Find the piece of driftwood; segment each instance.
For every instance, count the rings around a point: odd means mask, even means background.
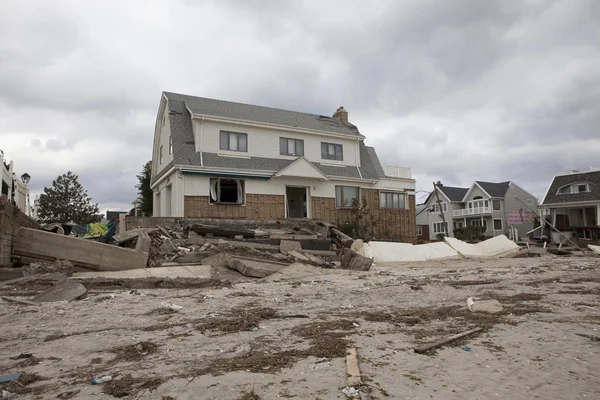
[[[474,333],[482,331],[484,329],[479,327],[480,328],[474,328],[464,332],[448,337],[427,345],[415,348],[414,347],[414,352],[419,353],[423,353],[429,350],[440,347],[455,340],[459,339]]]
[[[39,306],[40,304],[37,302],[25,299],[13,298],[6,296],[2,296],[1,298],[6,301],[22,304],[35,306]]]
[[[216,226],[199,224],[193,224],[188,228],[192,231],[198,234],[203,235],[211,234],[215,236],[228,237],[234,237],[240,235],[246,238],[254,238],[256,235],[254,231],[248,230],[236,229],[232,229],[224,228]]]
[[[333,228],[330,228],[330,232],[336,236],[344,245],[351,244],[354,240],[353,238],[340,231],[339,229],[335,228],[331,227]]]
[[[347,386],[356,386],[361,384],[361,380],[360,371],[358,365],[357,353],[356,348],[349,348],[346,353],[347,375]]]

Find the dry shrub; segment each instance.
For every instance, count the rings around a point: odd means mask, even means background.
[[[151,342],[147,341],[145,342],[140,342],[136,344],[132,345],[120,346],[112,349],[110,352],[114,353],[115,357],[111,362],[128,361],[138,361],[142,359],[146,356],[152,354],[156,352],[159,346]]]

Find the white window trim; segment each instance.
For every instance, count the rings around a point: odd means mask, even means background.
[[[423,236],[423,227],[421,226],[417,226],[417,236]]]
[[[379,208],[383,210],[404,210],[408,209],[408,200],[407,193],[403,192],[380,190],[379,193]],[[386,208],[381,207],[381,196],[387,194],[397,194],[404,197],[404,207],[384,207]]]
[[[496,199],[493,199],[491,200],[492,204],[492,211],[497,212],[503,211],[502,210],[502,202],[500,200]],[[495,209],[494,206],[494,202],[495,202],[497,201],[499,205],[499,209]]]
[[[445,202],[441,202],[439,205],[436,201],[436,203],[434,203],[434,212],[441,212],[439,208],[441,203],[441,209],[444,211],[442,212],[447,212],[448,208],[447,204],[449,203]]]
[[[358,197],[357,197],[359,204],[359,208],[362,204],[361,197],[361,188],[357,186],[345,185],[336,185],[334,191],[335,189],[335,197],[336,209],[351,209],[353,205],[345,206],[346,205],[338,206],[337,203],[338,203],[337,198],[337,188],[339,187],[344,188],[342,187],[350,187],[358,189]],[[342,195],[343,193],[343,189],[342,190]]]
[[[577,183],[573,183],[565,185],[559,187],[556,193],[558,195],[574,194],[583,193],[588,193],[590,192],[589,183],[587,182],[581,182]],[[573,191],[574,188],[581,185],[586,185],[586,190],[582,192],[580,191]],[[566,187],[570,187],[570,191],[566,193],[561,193],[560,190]]]
[[[444,223],[443,221],[433,222],[433,232],[434,234],[443,233],[445,234],[446,232],[445,228]],[[441,227],[443,229],[440,231],[436,230],[437,227]]]
[[[493,227],[494,231],[502,231],[504,229],[504,225],[502,219],[500,218],[494,218],[493,221]],[[501,225],[500,229],[496,229],[495,225],[495,221],[500,221]]]
[[[209,205],[213,206],[214,205],[229,205],[246,206],[246,180],[242,179],[223,177],[211,177],[209,180],[209,191],[208,195],[209,199]],[[243,183],[242,192],[242,202],[240,203],[225,202],[217,201],[211,201],[210,184],[210,180],[217,179],[217,185],[216,192],[217,198],[219,197],[220,183],[220,179],[238,180]]]

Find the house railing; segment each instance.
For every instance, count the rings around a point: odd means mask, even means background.
[[[491,208],[489,207],[472,207],[474,208],[469,208],[457,210],[453,210],[453,217],[458,217],[469,216],[485,214],[491,214]]]
[[[384,169],[385,175],[389,177],[400,178],[412,179],[412,176],[410,167],[404,167],[384,164]]]

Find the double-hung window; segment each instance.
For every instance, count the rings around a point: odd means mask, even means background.
[[[220,131],[220,149],[225,150],[247,152],[247,134],[245,133],[230,132],[226,131]]]
[[[280,138],[280,155],[297,156],[304,156],[304,141],[299,139]]]
[[[444,233],[446,232],[445,228],[447,223],[439,222],[435,222],[434,224],[433,222],[434,233]]]
[[[330,160],[334,160],[343,161],[343,147],[341,144],[337,144],[322,142],[321,145],[322,159]]]

